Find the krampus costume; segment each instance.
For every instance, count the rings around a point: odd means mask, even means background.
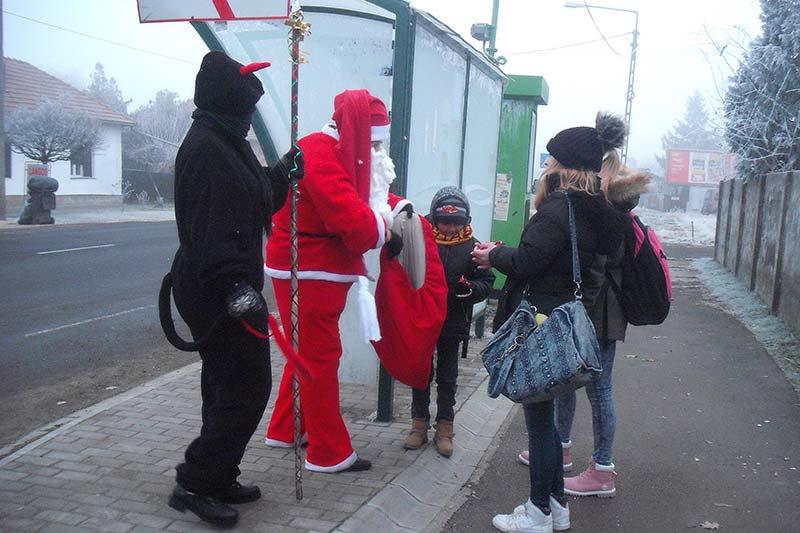
[[[243,66],[219,51],[206,54],[196,79],[194,120],[178,152],[175,165],[175,210],[180,245],[171,268],[175,304],[196,339],[204,339],[199,349],[201,358],[202,432],[186,449],[185,462],[177,466],[177,485],[169,503],[178,510],[189,509],[208,521],[222,526],[235,524],[239,513],[227,504],[249,502],[261,497],[258,487],[242,487],[237,481],[239,466],[247,443],[262,416],[271,391],[270,355],[268,341],[245,330],[241,321],[245,320],[255,329],[266,333],[267,308],[263,296],[263,236],[273,212],[282,206],[288,193],[288,171],[303,160],[292,151],[271,169],[262,168],[246,139],[256,103],[264,92],[260,81],[252,72],[269,63]]]

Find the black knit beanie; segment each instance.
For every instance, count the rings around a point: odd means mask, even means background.
[[[627,129],[623,121],[618,117],[605,113],[598,113],[596,120],[596,127],[575,127],[562,130],[547,143],[546,148],[550,154],[565,167],[578,170],[587,170],[600,172],[604,156],[612,150],[620,148],[623,144],[627,133]]]
[[[241,64],[221,52],[211,51],[203,59],[196,80],[194,102],[198,109],[214,113],[229,115],[252,115],[256,109],[256,104],[264,93],[263,87],[259,79],[252,72],[245,75],[240,74]]]

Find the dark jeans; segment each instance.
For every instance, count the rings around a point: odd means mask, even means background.
[[[200,353],[202,360],[201,383],[202,405],[202,426],[200,434],[188,447],[185,453],[185,462],[176,466],[176,481],[187,490],[201,494],[212,494],[232,484],[240,473],[238,468],[247,444],[257,427],[268,401],[271,390],[271,375],[269,345],[268,341],[255,338],[236,323],[230,322],[224,326],[215,340]]]
[[[436,420],[453,421],[456,398],[458,370],[458,363],[460,339],[449,338],[440,338],[437,344],[435,373],[437,386],[437,413]],[[431,380],[427,389],[412,389],[412,418],[424,419],[429,420],[430,416],[429,406],[430,402],[430,383],[433,379],[434,374],[433,361],[432,362]]]
[[[562,445],[555,426],[554,417],[554,400],[523,405],[529,439],[531,493],[530,498],[531,502],[545,512],[549,514],[551,495],[562,504],[566,501],[564,490],[562,456]]]

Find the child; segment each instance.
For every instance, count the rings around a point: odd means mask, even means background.
[[[466,342],[469,336],[473,305],[487,298],[494,282],[494,276],[490,270],[478,270],[470,255],[477,241],[472,235],[469,201],[461,190],[450,186],[439,190],[434,196],[427,219],[432,224],[449,287],[447,316],[437,344],[436,356],[437,410],[434,444],[441,456],[450,457],[453,452],[453,428],[455,397],[457,385],[459,346],[462,341]],[[412,429],[405,437],[403,445],[404,449],[418,449],[428,442],[428,430],[430,426],[430,386],[425,389],[412,389]]]

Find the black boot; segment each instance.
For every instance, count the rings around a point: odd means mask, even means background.
[[[221,502],[228,504],[241,504],[256,501],[261,497],[261,492],[258,486],[243,486],[237,481],[215,495]]]
[[[222,502],[219,498],[212,496],[206,496],[187,491],[188,490],[177,484],[169,500],[168,505],[174,509],[184,513],[187,509],[194,513],[203,520],[222,528],[234,526],[238,520],[238,511],[232,507]]]
[[[349,467],[341,471],[344,472],[354,472],[370,470],[372,465],[370,461],[365,459],[357,458],[355,462]]]

